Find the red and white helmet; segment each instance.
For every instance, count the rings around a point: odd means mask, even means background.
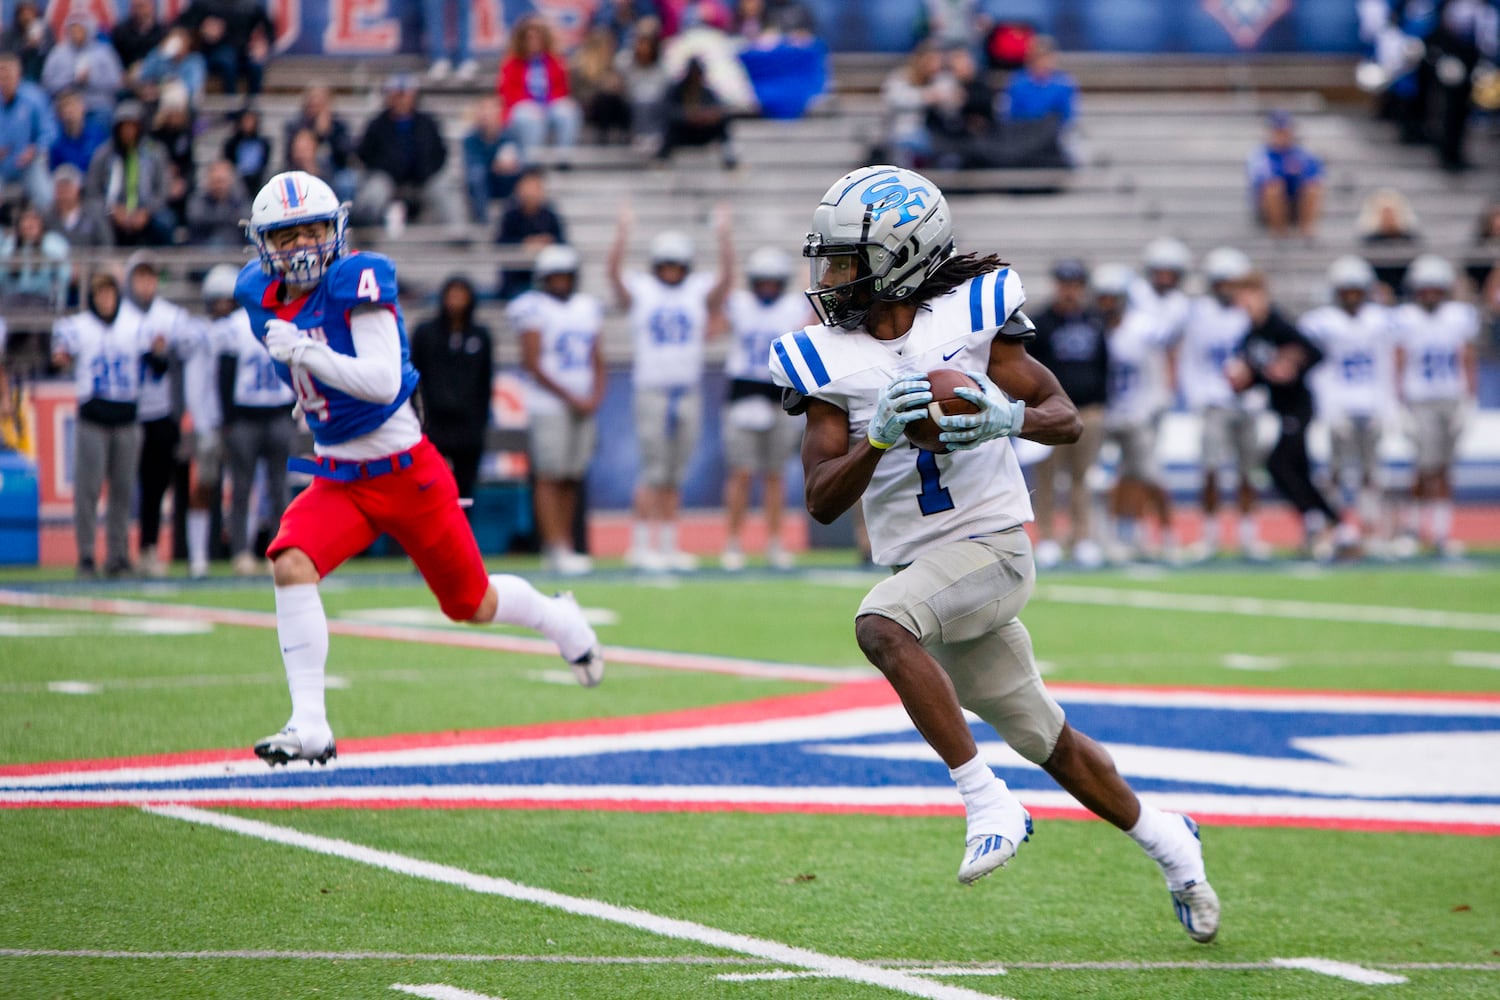
[[[313,284],[321,279],[329,266],[347,252],[346,233],[348,210],[324,181],[304,171],[287,171],[273,176],[262,188],[253,202],[251,217],[245,227],[246,235],[257,249],[263,271],[269,275],[280,275],[293,284]],[[327,222],[330,227],[329,237],[312,249],[300,248],[282,252],[275,251],[267,242],[267,236],[276,230],[316,222]]]

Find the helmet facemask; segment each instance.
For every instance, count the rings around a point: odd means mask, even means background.
[[[310,285],[319,282],[333,263],[345,253],[345,229],[348,211],[341,206],[336,215],[330,218],[300,219],[273,226],[266,226],[253,234],[253,239],[258,250],[262,269],[267,275],[279,275],[290,285]],[[297,244],[285,250],[276,250],[274,233],[319,222],[324,226],[324,237],[313,247]]]

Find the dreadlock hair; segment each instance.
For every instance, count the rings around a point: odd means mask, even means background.
[[[907,301],[919,306],[946,294],[966,281],[1009,265],[993,253],[982,257],[972,252],[952,256],[939,266],[937,270],[917,288]]]

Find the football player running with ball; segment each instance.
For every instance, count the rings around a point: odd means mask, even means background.
[[[349,252],[345,240],[347,210],[323,181],[300,171],[273,176],[255,198],[246,234],[260,254],[239,273],[234,297],[248,311],[252,330],[274,360],[277,377],[291,386],[315,438],[315,460],[292,458],[290,468],[314,475],[313,483],[288,506],[267,553],[273,564],[278,633],[292,701],[292,716],[285,728],[255,744],[254,752],[272,766],[297,760],[322,763],[337,755],[324,700],[328,628],[318,589],[319,580],[387,532],[409,553],[450,620],[508,624],[536,629],[556,643],[582,685],[598,684],[604,665],[594,633],[571,596],[545,597],[516,575],[488,575],[473,535],[460,508],[457,487],[449,468],[424,434],[410,398],[419,379],[411,363],[393,262],[378,254]]]
[[[1028,493],[1009,437],[1020,436],[1048,444],[1073,442],[1081,433],[1077,411],[1051,373],[1025,352],[1033,327],[1020,308],[1025,298],[1019,277],[994,255],[955,254],[949,208],[939,188],[921,175],[891,165],[856,169],[832,185],[816,209],[803,254],[811,259],[810,300],[821,323],[783,336],[773,345],[769,364],[790,408],[807,413],[803,451],[807,506],[814,519],[828,524],[861,499],[875,561],[896,571],[867,594],[856,615],[855,633],[862,650],[889,680],[920,733],[948,766],[965,804],[968,830],[958,881],[969,884],[1007,863],[1033,828],[1025,808],[980,756],[963,708],[987,721],[1016,752],[1039,765],[1084,806],[1129,834],[1162,868],[1179,919],[1194,941],[1212,941],[1219,924],[1219,902],[1207,878],[1194,822],[1141,803],[1100,745],[1071,727],[1040,679],[1027,631],[1017,617],[1034,587],[1035,567],[1023,524],[1033,518]],[[979,412],[939,417],[946,454],[916,449],[903,436],[906,425],[925,416],[932,396],[925,372],[941,367],[965,369],[980,388],[958,390]]]

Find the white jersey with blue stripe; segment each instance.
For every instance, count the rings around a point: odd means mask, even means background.
[[[998,336],[1028,340],[1034,328],[1020,309],[1025,297],[1019,277],[1007,267],[976,277],[920,308],[908,333],[895,341],[880,341],[863,332],[815,325],[781,336],[772,346],[769,362],[774,383],[839,407],[848,415],[851,446],[864,437],[882,391],[897,377],[943,368],[986,372],[992,343]],[[1001,438],[968,451],[937,454],[914,448],[903,438],[882,457],[861,500],[874,559],[880,565],[904,565],[934,546],[1019,525],[1033,518],[1028,491],[1010,440]]]
[[[1241,401],[1225,377],[1224,367],[1235,354],[1249,329],[1250,321],[1247,313],[1233,304],[1226,305],[1210,293],[1192,298],[1179,348],[1178,363],[1178,379],[1186,405],[1195,412],[1210,408],[1238,408]]]
[[[137,403],[146,363],[143,357],[150,352],[150,343],[142,339],[140,323],[134,318],[126,319],[118,312],[113,322],[107,324],[92,312],[87,310],[73,315],[55,320],[52,335],[53,350],[67,354],[72,360],[73,375],[78,403],[82,404],[94,399],[117,403]]]
[[[1127,308],[1117,327],[1107,332],[1108,373],[1106,423],[1112,427],[1128,427],[1149,423],[1172,406],[1172,398],[1167,356],[1173,331],[1162,325],[1161,314],[1139,309],[1132,305]]]
[[[805,326],[813,316],[806,296],[799,291],[790,291],[769,302],[764,302],[747,289],[737,289],[729,296],[728,311],[733,340],[725,360],[725,373],[728,378],[768,383],[772,378],[766,360],[776,339],[786,333]]]
[[[1402,397],[1407,403],[1465,399],[1468,390],[1462,364],[1464,348],[1475,341],[1480,331],[1480,315],[1473,304],[1449,300],[1430,312],[1416,303],[1403,304],[1395,310],[1394,327],[1397,341],[1403,352],[1403,366],[1399,374]]]
[[[1375,303],[1365,303],[1353,316],[1337,305],[1321,306],[1303,315],[1298,324],[1303,333],[1324,352],[1324,359],[1309,374],[1320,417],[1331,421],[1346,417],[1373,417],[1388,410],[1395,398],[1394,365],[1391,309]]]
[[[227,356],[233,358],[235,365],[232,402],[235,406],[252,408],[291,407],[296,398],[293,390],[278,377],[275,363],[252,331],[248,312],[242,308],[211,322],[209,335],[216,357]]]
[[[321,454],[333,454],[325,449],[373,434],[402,410],[417,385],[418,374],[411,364],[409,343],[398,298],[394,264],[383,255],[358,251],[333,262],[320,282],[302,298],[289,302],[281,302],[282,278],[264,274],[258,261],[247,264],[239,275],[234,297],[247,312],[255,339],[263,344],[268,320],[279,318],[293,323],[340,355],[357,356],[350,324],[352,312],[360,306],[387,306],[394,312],[400,341],[401,387],[395,399],[386,405],[359,399],[323,382],[299,367],[295,372],[280,362],[273,362],[278,378],[293,389]],[[365,457],[340,452],[336,457]]]
[[[594,351],[603,325],[603,308],[596,298],[585,293],[576,293],[564,301],[542,291],[533,290],[518,296],[506,310],[513,328],[519,332],[536,331],[540,337],[539,367],[548,378],[576,397],[585,399],[591,396],[595,388]],[[526,398],[528,411],[532,416],[557,416],[566,413],[568,409],[562,398],[528,378]]]
[[[183,363],[199,349],[200,328],[186,310],[158,295],[144,310],[127,298],[120,303],[118,321],[139,324],[141,340],[150,347],[159,336],[166,341],[170,354]],[[170,369],[158,373],[148,368],[144,370],[137,409],[137,420],[142,423],[171,417],[174,410],[173,375]]]
[[[708,321],[708,296],[718,279],[710,274],[689,274],[675,285],[664,283],[654,275],[641,272],[627,272],[622,279],[631,296],[629,319],[633,342],[632,380],[635,388],[697,388],[701,381]]]

